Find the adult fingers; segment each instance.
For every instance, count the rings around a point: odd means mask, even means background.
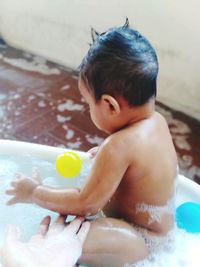
[[[64,232],[69,233],[69,232],[75,234],[77,233],[79,229],[85,218],[81,217],[79,217],[75,219],[66,226]]]
[[[7,242],[11,242],[16,241],[20,239],[20,232],[19,228],[18,228],[14,225],[10,225],[7,227],[5,241]]]
[[[44,217],[39,226],[38,231],[37,229],[37,234],[40,235],[45,236],[48,231],[51,220],[51,217],[49,216],[45,216],[47,217]]]
[[[89,231],[91,223],[90,225],[90,222],[86,221],[87,222],[83,222],[83,224],[82,224],[80,229],[79,230],[77,235],[81,243],[81,245],[83,245],[85,241]]]
[[[65,225],[66,216],[60,216],[62,215],[58,216],[53,225],[49,228],[48,235],[53,235],[59,232],[64,229]]]
[[[41,241],[43,241],[45,236],[48,231],[49,226],[51,219],[51,217],[50,216],[46,216],[41,222],[39,226],[36,234],[32,235],[32,236],[29,241],[31,243],[41,243]]]
[[[66,216],[59,215],[52,226],[53,229],[54,227],[57,228],[57,226],[64,226],[65,220],[66,220]]]

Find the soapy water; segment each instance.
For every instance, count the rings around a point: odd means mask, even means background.
[[[21,172],[28,176],[31,176],[33,167],[37,168],[43,180],[43,184],[48,185],[59,188],[67,188],[78,187],[80,188],[84,181],[84,179],[89,171],[90,165],[83,162],[83,166],[80,174],[76,177],[68,179],[62,177],[56,172],[55,167],[55,163],[38,158],[34,158],[28,155],[20,156],[16,156],[0,155],[0,209],[1,213],[0,228],[0,245],[5,234],[6,226],[9,224],[14,224],[18,226],[22,229],[22,239],[26,240],[34,233],[35,233],[40,222],[44,216],[49,215],[53,218],[53,221],[57,216],[57,214],[33,204],[22,204],[22,203],[10,206],[6,206],[6,202],[12,197],[5,194],[5,190],[9,188],[12,180],[15,179],[15,175],[17,172]],[[74,217],[69,216],[68,220],[70,220]]]
[[[19,204],[11,206],[6,206],[6,202],[10,197],[5,194],[5,191],[10,185],[11,180],[15,178],[15,172],[22,172],[27,175],[31,175],[33,166],[37,168],[43,179],[43,183],[55,187],[62,188],[81,187],[90,169],[91,165],[89,161],[85,162],[83,160],[83,166],[80,175],[77,177],[69,179],[65,179],[57,174],[55,168],[55,163],[39,158],[34,158],[29,155],[20,156],[4,155],[0,155],[0,209],[1,213],[0,230],[0,246],[5,234],[6,226],[9,224],[14,224],[21,228],[22,235],[22,239],[25,240],[29,239],[32,234],[35,233],[41,220],[44,216],[49,215],[55,220],[57,214],[32,204]],[[158,239],[158,245],[150,254],[147,258],[135,264],[125,264],[125,267],[199,267],[199,257],[198,257],[200,249],[200,234],[190,234],[182,230],[175,227],[161,243]],[[70,220],[74,217],[69,216],[68,220]]]
[[[200,239],[200,234],[190,234],[182,230],[175,227],[168,235],[158,247],[151,252],[147,258],[141,261],[136,264],[126,264],[125,267],[200,267],[199,261]]]

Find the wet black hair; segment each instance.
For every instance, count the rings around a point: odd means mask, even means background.
[[[137,31],[130,28],[128,19],[126,19],[126,23],[120,27],[114,27],[103,33],[99,34],[92,29],[92,36],[93,42],[90,48],[79,67],[80,78],[82,79],[87,87],[95,97],[96,101],[100,100],[103,94],[108,94],[114,97],[121,96],[127,101],[130,106],[137,106],[142,105],[152,98],[156,96],[157,86],[158,62],[155,50],[151,45],[150,42]]]

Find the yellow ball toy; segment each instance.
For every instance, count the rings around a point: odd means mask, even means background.
[[[62,176],[66,178],[71,178],[78,175],[80,173],[82,165],[82,162],[79,156],[74,152],[70,151],[71,152],[65,152],[62,154],[57,156],[56,161],[56,169],[58,173]]]

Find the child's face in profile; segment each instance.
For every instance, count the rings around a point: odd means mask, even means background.
[[[90,113],[91,119],[97,128],[105,132],[109,132],[107,128],[106,117],[105,119],[104,113],[106,112],[102,112],[102,108],[100,102],[95,101],[94,97],[93,96],[88,90],[85,85],[85,84],[81,78],[79,78],[78,84],[79,86],[79,90],[85,101],[89,106]]]

